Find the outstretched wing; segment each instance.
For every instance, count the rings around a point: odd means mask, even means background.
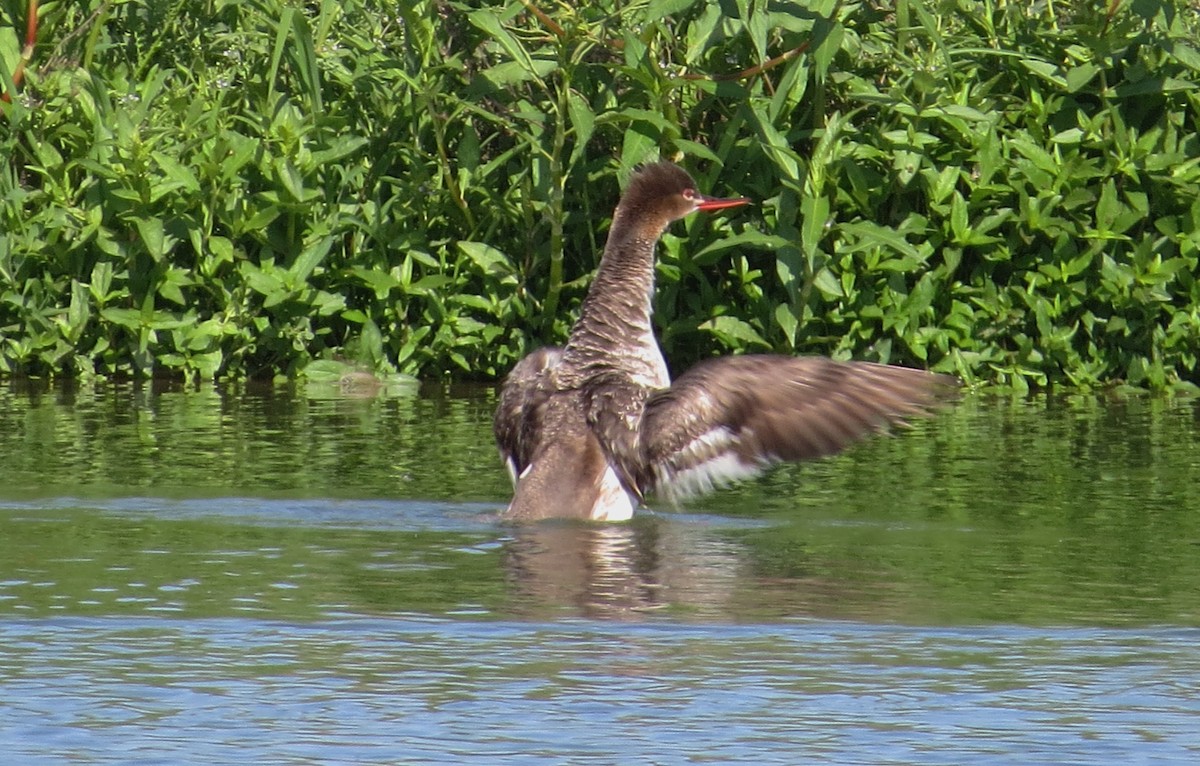
[[[614,468],[620,483],[640,501],[643,497],[649,478],[645,470],[640,426],[646,402],[652,395],[652,391],[620,371],[600,373],[589,379],[584,387],[585,417],[589,427],[598,440],[610,466]]]
[[[519,475],[528,465],[537,446],[533,437],[538,431],[537,424],[547,397],[549,372],[561,359],[562,349],[554,347],[546,347],[530,353],[514,367],[504,381],[493,423],[494,434],[502,457],[514,483]]]
[[[652,487],[671,498],[708,491],[715,486],[754,475],[777,462],[810,459],[832,454],[871,434],[925,412],[952,393],[959,383],[952,377],[908,368],[865,362],[839,362],[827,358],[751,355],[714,359],[699,364],[676,380],[670,388],[653,394],[646,403],[640,428],[641,456]]]

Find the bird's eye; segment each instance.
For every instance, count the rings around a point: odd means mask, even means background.
[[[692,201],[695,199],[695,191],[689,188],[682,191],[682,195],[685,200]]]

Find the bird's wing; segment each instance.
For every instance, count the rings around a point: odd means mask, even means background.
[[[640,436],[640,426],[645,404],[652,394],[651,390],[636,382],[622,371],[613,371],[592,376],[584,386],[585,418],[622,485],[639,499],[643,499],[648,477],[645,471]]]
[[[494,417],[493,430],[503,460],[515,484],[517,478],[528,465],[537,446],[537,436],[541,411],[547,397],[549,372],[561,359],[562,349],[554,347],[546,347],[530,353],[515,366],[506,378],[501,389],[500,398]]]
[[[712,487],[754,475],[776,462],[804,460],[836,453],[859,439],[923,413],[951,394],[958,384],[955,378],[914,369],[866,362],[840,362],[821,357],[792,357],[760,355],[719,358],[701,363],[676,380],[672,386],[651,396],[646,402],[640,428],[641,457],[650,478],[648,484],[671,499],[707,491]]]

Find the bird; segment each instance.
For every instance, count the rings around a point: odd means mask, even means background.
[[[615,209],[600,263],[564,346],[538,348],[516,364],[502,383],[493,425],[496,442],[514,485],[513,497],[500,518],[517,523],[557,518],[615,522],[629,520],[650,494],[675,502],[763,472],[778,462],[812,459],[834,454],[865,437],[931,411],[957,387],[957,378],[917,369],[864,361],[840,361],[825,357],[772,354],[731,355],[703,360],[672,381],[652,327],[656,244],[672,222],[698,211],[709,212],[743,206],[751,200],[703,196],[687,171],[667,161],[642,164],[631,177]]]

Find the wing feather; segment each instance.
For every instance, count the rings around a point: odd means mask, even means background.
[[[868,436],[930,411],[958,386],[953,377],[903,367],[864,362],[840,362],[821,357],[749,356],[717,358],[700,364],[646,401],[640,429],[640,442],[646,485],[673,498],[710,490],[714,486],[755,475],[776,462],[812,459],[833,454]]]
[[[586,403],[585,418],[622,485],[641,501],[647,480],[641,442],[641,425],[645,403],[653,392],[624,372],[614,371],[600,374],[590,378],[583,390],[583,398]]]
[[[537,437],[542,410],[551,390],[549,372],[558,364],[563,350],[554,346],[534,351],[522,359],[510,372],[503,384],[494,418],[493,428],[498,448],[515,485],[518,477],[529,465],[537,445]]]

